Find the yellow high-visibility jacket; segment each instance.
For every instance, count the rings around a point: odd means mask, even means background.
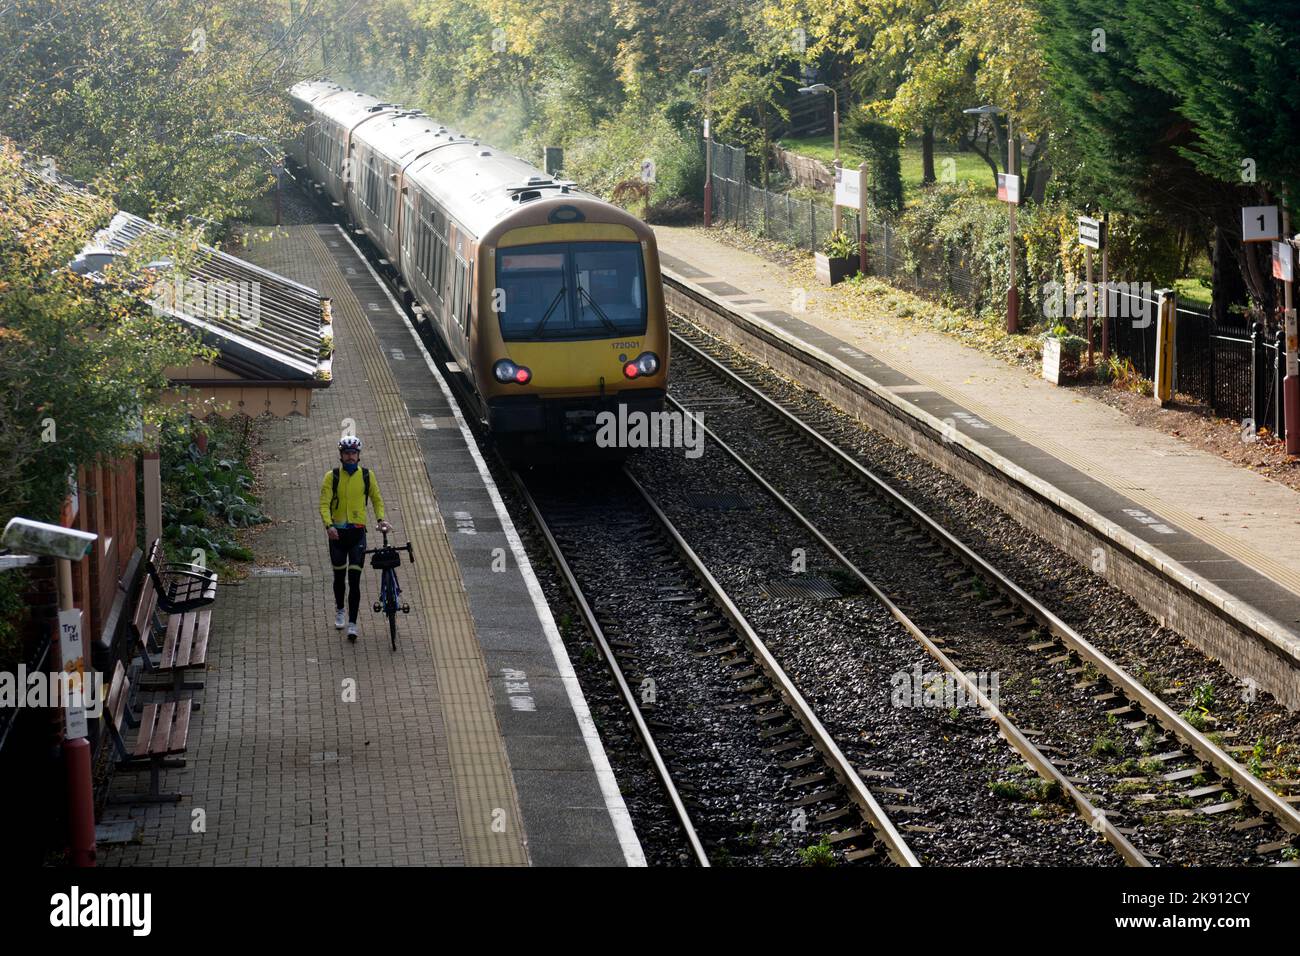
[[[366,526],[366,494],[363,470],[360,466],[351,475],[340,467],[336,503],[333,499],[333,469],[326,472],[323,478],[320,493],[320,515],[325,526],[344,527],[351,525]],[[384,504],[375,473],[369,469],[369,495],[376,519],[381,522],[385,516]]]

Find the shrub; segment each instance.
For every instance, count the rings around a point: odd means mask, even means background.
[[[205,551],[211,560],[219,557],[251,561],[252,553],[237,543],[232,529],[263,523],[269,520],[260,510],[253,488],[253,475],[246,461],[247,451],[246,442],[229,422],[215,420],[210,424],[199,424],[209,435],[208,453],[203,455],[191,441],[191,430],[177,426],[164,428],[161,451],[161,467],[163,479],[163,516],[167,543],[189,560],[189,552],[196,547]]]
[[[703,154],[693,137],[686,134],[661,112],[644,115],[631,109],[601,124],[594,133],[570,145],[566,150],[564,173],[583,188],[607,198],[618,183],[638,176],[642,160],[650,158],[656,162],[656,181],[651,198],[658,204],[680,197],[695,198],[702,195],[704,172]]]
[[[848,123],[847,136],[848,141],[860,147],[867,155],[869,182],[868,187],[870,202],[874,208],[894,216],[902,211],[904,200],[900,157],[901,131],[889,125],[868,119],[860,114],[855,114]]]

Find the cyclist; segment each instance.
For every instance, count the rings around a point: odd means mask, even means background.
[[[332,566],[336,615],[335,626],[341,630],[345,625],[345,576],[347,588],[346,626],[348,641],[357,640],[357,620],[360,602],[360,583],[366,546],[366,502],[370,500],[381,531],[386,532],[392,528],[384,519],[384,505],[377,481],[370,470],[358,466],[362,444],[359,438],[348,436],[339,441],[340,468],[334,468],[324,474],[320,492],[320,514],[327,531]]]

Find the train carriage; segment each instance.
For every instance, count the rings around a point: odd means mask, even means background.
[[[305,133],[291,155],[378,249],[404,284],[409,305],[417,305],[466,375],[481,417],[495,437],[509,444],[593,442],[601,411],[655,412],[662,408],[668,372],[668,338],[654,232],[624,210],[549,177],[526,162],[454,132],[417,111],[406,110],[326,82],[296,85],[290,93],[303,111]]]

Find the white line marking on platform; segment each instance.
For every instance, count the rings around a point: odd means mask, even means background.
[[[612,823],[628,866],[647,866],[645,856],[589,709],[554,619],[521,541],[488,468],[448,384],[439,373],[415,327],[356,245],[341,226],[335,225],[384,291],[398,316],[402,319],[448,403],[464,440],[487,491],[525,583],[546,637],[591,758]]]

